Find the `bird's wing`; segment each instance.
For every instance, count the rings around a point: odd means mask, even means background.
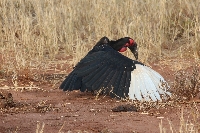
[[[168,99],[171,95],[170,91],[169,93],[168,90],[169,86],[161,75],[152,69],[146,66],[137,65],[136,63],[136,68],[135,70],[131,72],[131,81],[129,91],[129,98],[133,100],[146,101],[155,101],[159,100],[160,101],[163,99]]]
[[[107,45],[100,45],[102,46],[97,46],[92,49],[76,66],[75,68],[68,76],[63,82],[60,87],[62,89],[65,91],[68,90],[72,90],[91,91],[99,91],[100,89],[105,93],[110,93],[111,96],[115,96],[124,97],[128,96],[128,90],[130,86],[131,75],[131,71],[132,71],[136,68],[135,64],[141,64],[140,62],[134,61],[123,55],[116,51],[111,47]],[[126,94],[123,93],[125,92]]]

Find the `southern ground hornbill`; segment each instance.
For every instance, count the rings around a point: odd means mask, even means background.
[[[106,37],[102,37],[93,48],[84,58],[80,60],[80,61],[62,83],[59,88],[65,91],[79,90],[83,92],[88,91],[95,92],[95,91],[110,95],[111,97],[126,98],[134,100],[145,101],[160,101],[164,98],[165,99],[171,95],[167,89],[168,87],[164,79],[161,75],[150,68],[141,63],[136,61],[138,58],[137,45],[132,38],[126,37],[119,39],[115,41],[110,40]],[[136,60],[133,60],[119,53],[119,52],[123,52],[127,50],[128,47],[134,55]]]

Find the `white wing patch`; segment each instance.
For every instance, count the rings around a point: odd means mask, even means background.
[[[162,101],[162,99],[164,99],[168,98],[166,97],[171,95],[171,93],[167,91],[168,86],[164,85],[164,86],[161,84],[165,83],[166,85],[166,82],[162,76],[158,73],[149,67],[138,64],[136,64],[136,69],[134,69],[131,73],[131,81],[129,91],[129,99],[143,101]]]

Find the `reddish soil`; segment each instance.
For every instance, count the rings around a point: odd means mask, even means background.
[[[60,80],[53,88],[51,83],[46,82],[42,83],[35,82],[34,84],[38,84],[38,88],[32,89],[28,88],[8,89],[2,84],[11,83],[11,81],[2,81],[0,90],[5,97],[6,97],[8,93],[12,93],[13,102],[11,106],[2,107],[0,114],[0,133],[9,133],[13,132],[22,133],[32,133],[41,131],[42,125],[44,123],[43,133],[48,133],[66,132],[71,133],[85,133],[89,132],[96,133],[98,132],[105,133],[159,133],[161,129],[165,130],[166,132],[170,132],[170,121],[174,132],[179,132],[180,127],[181,109],[184,106],[184,112],[185,120],[192,118],[190,117],[188,118],[193,110],[190,106],[190,102],[186,103],[179,104],[178,106],[170,107],[160,107],[159,109],[151,108],[145,111],[137,110],[139,111],[117,112],[113,112],[112,109],[120,105],[126,105],[127,102],[116,100],[118,99],[112,99],[108,96],[104,97],[100,96],[97,100],[96,97],[90,93],[82,93],[78,91],[70,92],[64,92],[58,89],[58,87],[62,80]],[[161,68],[157,65],[151,64],[152,68],[157,71],[161,73],[168,81],[172,81],[174,78],[174,72],[167,67],[164,68],[169,70],[163,72]],[[199,97],[195,99],[196,103],[195,105],[198,110],[200,110]],[[200,123],[199,117],[197,120]]]

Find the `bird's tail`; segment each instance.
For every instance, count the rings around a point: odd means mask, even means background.
[[[169,87],[168,85],[162,76],[158,73],[152,69],[146,66],[140,65],[141,64],[136,64],[136,69],[133,69],[135,70],[131,72],[131,81],[129,91],[129,99],[135,100],[146,101],[161,101],[162,99],[166,99],[170,97],[171,95],[172,94],[168,91]]]

